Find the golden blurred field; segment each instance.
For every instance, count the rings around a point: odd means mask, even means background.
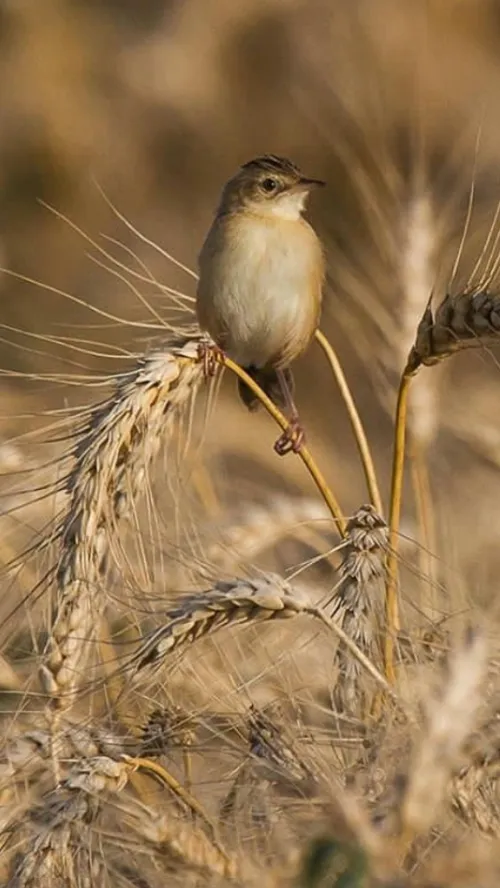
[[[0,884],[15,887],[219,885],[333,888],[495,888],[499,873],[498,611],[500,450],[498,347],[495,343],[500,245],[500,6],[491,0],[46,0],[0,0],[0,650]],[[344,399],[317,342],[297,368],[297,396],[312,455],[348,522],[345,537],[299,458],[274,456],[275,425],[265,411],[250,415],[239,402],[231,372],[207,384],[196,357],[192,310],[197,256],[222,184],[239,164],[260,153],[284,154],[329,186],[312,200],[310,215],[327,248],[328,272],[322,326],[340,361],[372,452],[383,503],[374,514]],[[428,355],[410,387],[401,524],[395,521],[390,493],[398,384],[430,296],[434,315]],[[394,625],[383,603],[397,545],[399,625]],[[388,666],[387,638],[394,638],[395,677]]]

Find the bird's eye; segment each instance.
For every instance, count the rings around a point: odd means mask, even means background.
[[[271,193],[277,189],[278,185],[278,181],[275,178],[269,177],[262,181],[261,186],[264,191],[268,193]]]

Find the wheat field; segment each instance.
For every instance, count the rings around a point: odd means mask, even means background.
[[[14,888],[159,888],[166,885],[312,888],[496,888],[500,875],[498,530],[500,526],[499,373],[500,127],[495,113],[500,95],[500,17],[494,0],[336,0],[204,0],[87,3],[65,0],[0,4],[0,66],[6,88],[0,100],[0,368],[0,884]],[[236,377],[244,371],[222,357],[212,378],[204,374],[193,308],[197,255],[220,185],[237,164],[264,150],[289,155],[329,183],[310,210],[329,258],[322,327],[298,369],[297,397],[308,435],[301,455],[275,456],[272,445],[285,419],[260,390],[261,409],[250,416],[237,400]]]

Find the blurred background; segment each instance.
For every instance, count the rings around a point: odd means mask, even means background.
[[[120,276],[108,272],[89,257],[90,245],[72,226],[80,228],[92,239],[117,238],[119,260],[133,266],[131,250],[161,283],[194,295],[195,282],[131,231],[110,208],[110,203],[145,237],[193,269],[222,184],[238,166],[259,152],[288,155],[309,174],[327,179],[329,188],[313,198],[310,215],[326,244],[329,270],[323,325],[338,351],[367,429],[386,492],[397,379],[430,291],[438,298],[472,280],[495,285],[496,209],[500,196],[500,4],[493,0],[45,0],[0,0],[0,265],[43,285],[38,287],[4,273],[0,278],[0,366],[5,369],[1,412],[5,439],[23,427],[16,416],[72,401],[75,388],[18,376],[76,372],[100,374],[114,370],[119,349],[140,352],[160,334],[133,325],[152,317]],[[422,373],[415,390],[414,432],[427,446],[437,529],[448,566],[458,567],[466,592],[489,597],[498,562],[500,428],[497,409],[500,381],[495,353],[475,350]],[[298,398],[315,452],[349,512],[367,498],[345,412],[316,346],[298,367]],[[219,462],[252,485],[260,479],[280,490],[285,482],[310,490],[297,460],[277,461],[271,447],[275,432],[266,417],[247,417],[228,383],[220,396],[225,419],[214,445]],[[63,337],[101,344],[76,357],[60,345]],[[147,299],[161,314],[166,296],[148,288]],[[414,534],[411,496],[405,512],[406,532]],[[71,221],[67,223],[47,209],[47,204]],[[460,262],[452,273],[462,239]],[[108,313],[98,317],[88,305]]]

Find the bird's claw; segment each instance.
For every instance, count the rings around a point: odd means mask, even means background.
[[[214,343],[207,341],[201,341],[198,346],[198,359],[203,365],[203,371],[206,378],[212,377],[215,375],[218,365],[224,357],[223,351]]]
[[[274,450],[279,456],[283,456],[290,452],[299,453],[305,442],[305,432],[297,416],[290,420],[288,427],[276,441],[274,445]]]

